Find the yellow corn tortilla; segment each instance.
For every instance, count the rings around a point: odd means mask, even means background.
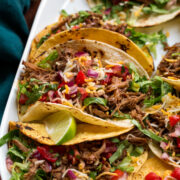
[[[37,49],[37,45],[41,38],[51,32],[51,28],[58,23],[54,23],[52,24],[47,26],[40,32],[36,35],[32,42],[30,52],[28,58],[28,59],[30,62],[32,58],[33,60],[33,57],[38,48]]]
[[[128,128],[133,126],[130,119],[123,120],[109,119],[104,120],[104,119],[91,115],[83,111],[82,109],[70,106],[60,104],[44,102],[39,102],[37,101],[36,103],[28,107],[28,108],[25,114],[21,114],[20,110],[19,113],[19,117],[20,121],[24,122],[28,122],[34,120],[40,120],[42,119],[49,114],[57,112],[61,110],[65,110],[71,113],[74,117],[83,122],[96,125],[103,126],[120,127],[124,128]],[[130,62],[134,64],[138,72],[141,76],[145,76],[149,78],[147,73],[136,60],[127,54],[123,51],[114,47],[104,43],[91,40],[75,40],[73,41],[69,41],[63,44],[58,45],[58,48],[62,48],[60,49],[63,50],[63,48],[71,48],[76,51],[74,52],[82,51],[85,47],[92,55],[95,51],[97,56],[100,56],[102,64],[106,66],[106,60],[113,63],[117,63],[122,60],[125,64],[129,64]],[[37,63],[43,59],[49,52],[49,51],[54,49],[49,49],[48,52],[44,53],[36,59],[36,63]]]
[[[104,127],[86,124],[78,124],[77,127],[77,132],[75,137],[67,142],[66,142],[61,145],[72,145],[80,143],[87,141],[100,140],[104,139],[118,136],[127,132],[131,130],[133,128],[126,129],[118,128]],[[56,145],[50,137],[49,137],[44,124],[42,123],[26,123],[10,121],[9,126],[10,130],[19,129],[21,133],[22,133],[28,137],[42,144],[49,145]],[[139,171],[139,170],[147,160],[148,154],[147,150],[145,150],[143,154],[138,157],[133,157],[132,161],[130,165],[134,167],[134,169],[133,173],[135,173]]]
[[[180,79],[174,78],[175,77],[170,77],[166,78],[161,76],[163,80],[167,82],[173,86],[173,87],[179,91],[180,91]]]
[[[168,21],[173,19],[180,14],[180,3],[179,3],[171,8],[175,10],[166,14],[156,14],[150,13],[152,14],[137,17],[137,19],[136,19],[131,22],[131,20],[130,19],[129,25],[133,27],[145,27],[154,26]],[[98,4],[99,3],[100,5],[101,1],[97,0],[96,1],[92,0],[87,0],[88,3],[91,8],[92,8]],[[135,11],[132,15],[132,17],[136,16],[136,14],[139,14],[140,16],[141,8],[144,6],[142,5],[143,6],[138,6],[139,8],[139,10]]]
[[[157,158],[156,157],[152,157],[148,159],[143,165],[138,172],[134,173],[131,174],[128,178],[128,180],[144,180],[147,174],[151,173],[149,172],[153,172],[155,173],[164,179],[166,176],[170,175],[173,169],[173,167],[169,165],[166,164]]]
[[[66,142],[62,145],[70,145],[77,144],[82,142],[87,141],[99,140],[114,137],[123,134],[131,130],[133,128],[117,128],[105,127],[97,126],[83,123],[81,124],[77,124],[77,129],[76,136],[72,139],[67,142]],[[17,129],[19,129],[23,134],[32,139],[42,144],[51,145],[56,145],[52,139],[49,136],[46,130],[45,125],[46,124],[40,123],[26,123],[10,121],[9,124],[10,130]]]
[[[163,160],[161,159],[162,155],[162,151],[161,150],[155,143],[151,142],[148,143],[149,147],[154,154],[155,155],[165,163],[166,163],[175,167],[179,167],[180,169],[180,165],[179,165],[174,162]]]
[[[60,33],[58,33],[50,38],[41,45],[33,56],[34,60],[32,58],[31,62],[35,61],[36,58],[40,56],[43,52],[48,50],[50,48],[57,45],[57,44],[64,43],[70,40],[77,40],[82,39],[95,40],[97,41],[106,43],[119,49],[124,51],[138,61],[142,66],[148,73],[150,75],[152,74],[154,66],[153,65],[153,61],[151,56],[146,53],[143,52],[139,47],[126,37],[118,33],[103,29],[99,28],[81,28],[81,29],[65,31]],[[144,51],[147,52],[147,51],[148,50]]]

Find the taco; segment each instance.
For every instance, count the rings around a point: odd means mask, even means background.
[[[152,74],[153,68],[153,62],[151,57],[151,59],[135,44],[130,40],[124,36],[120,34],[104,29],[98,28],[97,28],[80,28],[80,29],[65,31],[61,33],[59,33],[53,36],[45,42],[42,45],[36,52],[30,62],[34,63],[34,60],[38,57],[45,51],[46,51],[50,48],[54,47],[56,45],[64,43],[70,40],[78,40],[83,39],[94,40],[109,44],[110,45],[122,50],[137,60],[150,75]],[[145,48],[144,51],[146,51]]]
[[[164,162],[155,157],[151,157],[146,161],[138,172],[134,173],[131,174],[129,179],[127,180],[146,180],[155,179],[159,180],[163,179],[164,180],[170,178],[168,179],[173,179],[171,175],[173,171],[173,167],[164,163]]]
[[[158,157],[165,162],[171,165],[175,166],[180,167],[179,150],[179,132],[180,112],[180,100],[178,97],[174,96],[169,93],[162,98],[163,104],[158,107],[156,111],[154,111],[148,115],[148,116],[144,121],[142,125],[141,125],[134,121],[134,123],[142,133],[149,137],[149,146],[154,155]]]
[[[49,134],[48,127],[44,121],[38,122],[26,123],[10,121],[9,124],[10,130],[19,129],[19,131],[28,137],[42,144],[53,146],[52,145],[62,144],[65,145],[72,145],[87,141],[99,140],[116,136],[120,135],[127,132],[131,130],[133,128],[115,128],[98,126],[82,123],[77,123],[76,127],[77,125],[75,136],[67,141],[65,141],[61,143],[56,143],[53,139],[51,135]],[[137,141],[140,145],[140,143],[146,144],[147,142],[144,137],[141,135]],[[130,141],[135,141],[135,140],[131,138]],[[49,117],[53,115],[48,116]]]
[[[127,179],[130,173],[138,171],[145,162],[147,158],[148,154],[145,146],[143,146],[140,144],[134,144],[123,138],[119,136],[112,138],[106,139],[102,139],[95,141],[85,141],[81,143],[72,145],[49,146],[40,144],[33,140],[23,135],[20,131],[16,130],[12,130],[7,134],[4,137],[8,138],[8,151],[6,161],[7,168],[12,175],[12,178],[17,177],[18,174],[19,179],[68,179],[109,179],[117,177],[123,177]],[[100,127],[95,127],[98,129]]]
[[[93,11],[98,12],[101,14],[103,14],[105,18],[118,23],[123,22],[128,22],[128,24],[134,27],[144,27],[157,25],[165,22],[170,20],[174,18],[179,14],[180,14],[180,2],[177,0],[167,0],[163,1],[157,0],[138,0],[134,1],[108,0],[87,0],[89,4]]]
[[[176,89],[180,90],[180,43],[177,43],[167,49],[168,51],[166,55],[163,58],[159,65],[157,70],[157,74],[163,77],[164,80],[173,85]]]
[[[155,54],[154,49],[158,42],[165,43],[166,43],[166,37],[161,31],[156,33],[151,34],[147,34],[135,31],[135,30],[131,28],[125,23],[121,24],[113,23],[110,21],[106,19],[104,19],[102,15],[94,12],[92,11],[79,11],[78,13],[69,15],[64,11],[66,10],[62,10],[59,20],[59,21],[53,24],[48,26],[43,30],[39,33],[37,35],[32,42],[31,49],[29,57],[29,60],[33,59],[36,50],[47,40],[51,37],[66,30],[72,29],[73,30],[81,28],[101,28],[116,32],[125,36],[130,39],[141,48],[142,48],[143,52],[147,55],[147,57],[151,63],[151,65],[153,65],[153,61],[151,56],[149,53]],[[99,40],[95,38],[94,38],[94,40]]]

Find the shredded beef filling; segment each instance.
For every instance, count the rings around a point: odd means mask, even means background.
[[[83,23],[81,23],[81,28],[93,28],[93,27],[97,28],[101,28],[116,32],[117,32],[126,36],[129,37],[130,35],[129,33],[125,33],[127,26],[127,24],[123,24],[115,25],[108,23],[103,23],[103,16],[100,14],[94,13],[90,11],[86,11],[90,14],[89,15],[87,18],[85,18]],[[77,13],[73,15],[71,15],[67,17],[62,21],[58,24],[51,28],[52,32],[58,30],[62,31],[67,30],[67,25],[69,25],[74,21],[79,18],[79,14]]]
[[[161,75],[165,77],[171,76],[172,77],[178,78],[179,80],[180,76],[180,55],[177,53],[180,53],[180,43],[177,43],[171,47],[168,48],[168,52],[167,53],[159,65],[158,69]],[[170,61],[172,62],[168,62],[168,58]]]
[[[145,114],[142,110],[143,102],[146,97],[146,95],[140,92],[130,92],[126,90],[129,88],[129,82],[132,80],[128,79],[126,81],[122,81],[122,78],[119,78],[115,76],[112,79],[111,84],[109,84],[104,92],[98,94],[96,93],[92,95],[91,96],[106,98],[108,102],[109,103],[107,103],[109,107],[100,105],[93,104],[87,107],[86,106],[86,111],[91,114],[97,116],[101,118],[113,118],[115,117],[115,113],[121,114],[126,113],[131,115],[131,117],[136,119],[144,126],[142,122]],[[111,113],[109,112],[112,111]]]
[[[27,160],[30,163],[28,171],[24,175],[24,179],[30,180],[34,178],[38,170],[41,169],[47,174],[47,177],[51,177],[51,179],[55,180],[59,180],[63,179],[62,176],[66,170],[71,168],[79,171],[88,175],[91,171],[95,171],[98,175],[104,172],[109,172],[113,166],[118,166],[122,159],[127,156],[127,149],[124,149],[121,156],[111,164],[110,165],[109,159],[112,154],[116,152],[118,148],[118,144],[114,143],[109,139],[104,139],[106,140],[101,140],[89,142],[84,142],[76,145],[70,146],[63,146],[53,147],[53,153],[50,154],[55,155],[59,154],[60,159],[60,163],[58,165],[56,162],[52,163],[43,158],[35,148]],[[116,138],[122,141],[126,140],[135,145],[146,145],[147,141],[145,137],[135,129],[127,133]],[[10,172],[11,170],[13,161],[8,157],[7,160],[7,165]],[[12,140],[11,145],[23,144],[19,140],[13,141]],[[111,177],[106,175],[101,178],[107,180]],[[36,146],[42,146],[37,143]],[[67,175],[65,179],[69,179]],[[23,149],[18,145],[19,148]],[[31,141],[28,142],[31,143]]]

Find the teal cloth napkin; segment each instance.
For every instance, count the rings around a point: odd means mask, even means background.
[[[12,84],[19,63],[29,31],[23,14],[26,12],[30,5],[30,0],[0,0],[0,123],[2,118],[3,113]]]

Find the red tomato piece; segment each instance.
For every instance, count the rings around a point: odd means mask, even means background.
[[[176,125],[180,120],[180,115],[174,115],[169,117],[169,123],[171,127],[172,125],[172,127]]]
[[[77,85],[81,85],[85,83],[86,76],[85,75],[82,71],[79,71],[76,77],[75,81]]]
[[[84,100],[88,95],[88,94],[84,88],[78,88],[79,91],[81,95],[81,99]]]
[[[56,162],[57,158],[53,157],[51,153],[49,152],[48,152],[47,148],[42,146],[38,146],[37,149],[39,153],[40,153],[42,157],[48,161],[54,163],[52,162]]]
[[[120,170],[116,169],[118,170],[116,170],[112,173],[116,173],[118,175],[116,176],[111,176],[110,180],[117,180],[121,177],[123,176],[124,172]]]
[[[103,84],[109,84],[111,82],[112,76],[115,74],[111,73],[107,73],[106,76],[107,77],[103,80],[101,80],[101,84],[105,85]]]
[[[177,145],[179,149],[180,147],[180,138],[176,138],[177,142]]]
[[[180,168],[176,167],[178,168],[173,169],[175,170],[171,173],[171,176],[177,179],[178,180],[180,180]]]
[[[47,100],[47,93],[43,94],[39,100],[40,101],[44,102],[45,101]]]
[[[112,67],[113,73],[118,76],[121,76],[122,66],[118,65],[116,65]]]
[[[25,94],[21,94],[19,99],[19,103],[23,105],[23,103],[24,105],[29,98],[25,95]]]
[[[59,28],[56,33],[62,32],[61,31]]]
[[[162,180],[162,178],[154,173],[155,172],[150,172],[150,173],[146,175],[145,180]]]
[[[74,29],[74,30],[79,28],[79,26],[77,25],[73,26],[72,29]]]
[[[58,89],[62,87],[67,83],[63,82],[59,84]]]

